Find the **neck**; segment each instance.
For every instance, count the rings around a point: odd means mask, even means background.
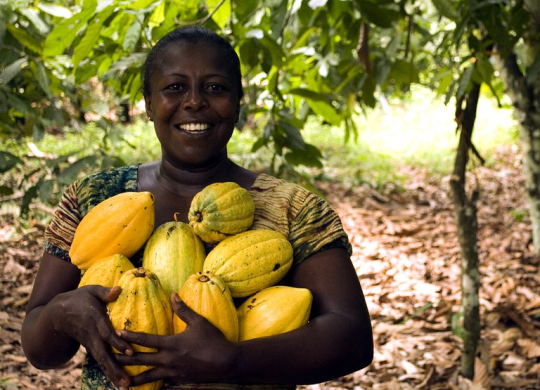
[[[154,171],[157,182],[168,189],[178,194],[193,195],[209,184],[215,182],[222,182],[231,180],[240,167],[227,158],[224,158],[214,165],[209,167],[201,168],[192,168],[178,167],[163,159]]]

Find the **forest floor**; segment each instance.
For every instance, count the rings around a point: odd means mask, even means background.
[[[460,307],[460,251],[457,239],[453,207],[447,178],[435,180],[411,168],[407,171],[409,178],[401,191],[377,191],[361,187],[349,188],[338,182],[318,182],[318,186],[341,217],[354,248],[353,260],[365,293],[373,324],[375,347],[374,361],[369,367],[335,381],[298,388],[315,390],[330,389],[368,389],[391,390],[426,389],[432,390],[481,389],[540,389],[540,282],[539,259],[533,255],[520,155],[516,148],[504,147],[497,151],[494,166],[477,168],[467,176],[470,187],[477,185],[480,191],[478,206],[478,233],[481,281],[480,297],[481,313],[481,341],[473,381],[459,375],[462,341],[452,331],[452,321]],[[19,234],[13,234],[14,220],[4,216],[0,222],[0,389],[77,389],[85,351],[80,351],[68,365],[58,370],[39,371],[27,363],[20,346],[20,329],[42,248],[43,226],[38,224]]]

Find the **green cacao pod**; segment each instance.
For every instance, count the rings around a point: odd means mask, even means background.
[[[176,221],[176,214],[175,221],[167,222],[158,227],[147,242],[143,255],[142,266],[157,275],[162,285],[169,297],[174,292],[179,292],[181,287],[190,275],[202,271],[204,261],[206,254],[204,246],[201,240],[194,232],[192,227],[188,224]]]
[[[254,216],[255,205],[248,190],[233,182],[212,183],[194,196],[188,214],[188,219],[196,234],[200,236],[202,240],[208,243],[214,244],[221,241],[227,237],[245,231],[252,225]]]
[[[220,277],[227,285],[233,297],[247,297],[265,288],[273,285],[283,278],[292,265],[293,257],[293,250],[291,245],[284,235],[276,231],[260,229],[246,231],[227,238],[220,242],[206,257],[203,268],[203,272],[208,271]]]

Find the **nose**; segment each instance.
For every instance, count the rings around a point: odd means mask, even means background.
[[[187,110],[193,110],[197,111],[208,106],[208,103],[205,96],[204,91],[198,88],[192,88],[185,94],[185,99],[183,103],[183,108]]]

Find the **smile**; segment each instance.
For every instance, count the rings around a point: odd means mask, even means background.
[[[203,123],[189,123],[187,124],[177,125],[176,127],[181,130],[190,132],[194,132],[203,131],[208,129],[211,127],[207,124]]]

